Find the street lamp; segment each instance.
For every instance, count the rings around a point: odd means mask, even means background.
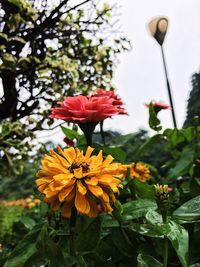
[[[167,87],[169,99],[171,107],[172,116],[174,128],[177,128],[176,118],[175,115],[173,102],[172,97],[171,90],[169,82],[167,69],[164,51],[163,49],[163,45],[165,37],[167,32],[168,26],[168,19],[165,17],[157,17],[153,19],[148,23],[148,27],[151,34],[155,39],[158,43],[160,45],[163,62],[166,80]]]

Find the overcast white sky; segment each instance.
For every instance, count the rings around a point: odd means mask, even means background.
[[[130,115],[129,117],[119,116],[112,119],[107,119],[106,124],[107,128],[122,130],[125,132],[130,132],[142,127],[148,127],[148,115],[143,103],[153,100],[160,100],[169,103],[159,45],[155,41],[148,33],[146,27],[146,23],[153,17],[160,15],[168,16],[169,24],[168,33],[165,40],[164,46],[169,73],[169,77],[173,93],[176,115],[179,127],[181,127],[185,117],[186,103],[189,93],[191,89],[190,84],[191,75],[195,72],[199,71],[200,63],[200,15],[199,17],[200,4],[200,0],[112,0],[121,6],[121,20],[122,28],[125,34],[132,42],[133,48],[131,52],[125,53],[120,56],[120,61],[115,72],[114,83],[118,89],[118,92],[125,102]],[[172,127],[171,115],[170,111],[161,111],[160,116],[165,127]]]

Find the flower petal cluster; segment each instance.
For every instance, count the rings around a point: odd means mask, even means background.
[[[80,214],[84,214],[90,217],[96,217],[99,211],[98,206],[100,204],[104,212],[110,213],[113,209],[111,204],[115,202],[115,194],[119,194],[119,187],[122,187],[121,180],[124,176],[124,172],[122,171],[121,164],[117,163],[112,163],[113,159],[111,155],[108,155],[104,160],[102,152],[101,150],[97,155],[91,155],[94,149],[89,146],[85,154],[77,148],[70,147],[63,150],[58,146],[58,153],[52,150],[49,155],[45,155],[42,161],[42,169],[37,174],[36,183],[39,191],[45,196],[44,201],[51,204],[51,208],[54,210],[61,208],[62,216],[67,217],[71,217],[71,210],[74,206]]]
[[[101,97],[102,98],[96,97],[89,97],[81,95],[77,95],[79,96],[68,97],[67,96],[63,102],[59,102],[57,103],[61,106],[59,107],[53,108],[51,109],[52,113],[51,113],[50,117],[53,118],[61,119],[67,122],[71,122],[81,124],[88,123],[92,123],[97,124],[101,121],[118,114],[118,108],[112,104],[113,100],[107,96]]]
[[[113,106],[117,107],[118,111],[118,114],[123,115],[128,115],[128,114],[124,107],[123,106],[124,104],[121,98],[116,94],[115,90],[104,90],[100,88],[98,88],[96,92],[93,94],[91,95],[94,97],[102,97],[106,96],[113,100],[112,105],[113,103]]]
[[[136,164],[131,164],[130,167],[130,176],[139,180],[142,182],[145,182],[151,179],[150,171],[148,167],[144,164],[140,163],[134,163]]]

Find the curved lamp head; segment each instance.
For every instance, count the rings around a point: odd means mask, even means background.
[[[150,33],[156,40],[159,44],[160,45],[162,46],[163,42],[164,42],[165,36],[167,32],[168,26],[168,19],[165,17],[157,17],[153,19],[148,23],[148,28],[150,32]]]

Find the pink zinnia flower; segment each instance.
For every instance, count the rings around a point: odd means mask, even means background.
[[[118,96],[114,90],[104,90],[100,88],[93,94],[92,93],[92,97],[101,97],[106,96],[110,98],[113,102],[112,101],[113,106],[117,107],[118,111],[118,114],[123,115],[128,115],[128,114],[124,107],[123,108],[124,103],[123,103],[121,98]]]
[[[171,106],[162,102],[151,102],[154,108],[159,108],[160,110],[163,109],[171,109]],[[150,104],[145,104],[146,107],[149,107]]]
[[[114,115],[118,114],[118,108],[112,104],[113,100],[107,96],[101,97],[89,97],[81,95],[77,96],[71,97],[66,97],[64,101],[63,102],[59,102],[57,103],[61,106],[60,107],[52,108],[52,112],[50,116],[50,118],[54,118],[61,119],[67,122],[71,122],[79,124],[79,126],[82,124],[88,123],[92,123],[94,125],[98,124],[101,121],[105,120],[105,119],[113,116]]]

